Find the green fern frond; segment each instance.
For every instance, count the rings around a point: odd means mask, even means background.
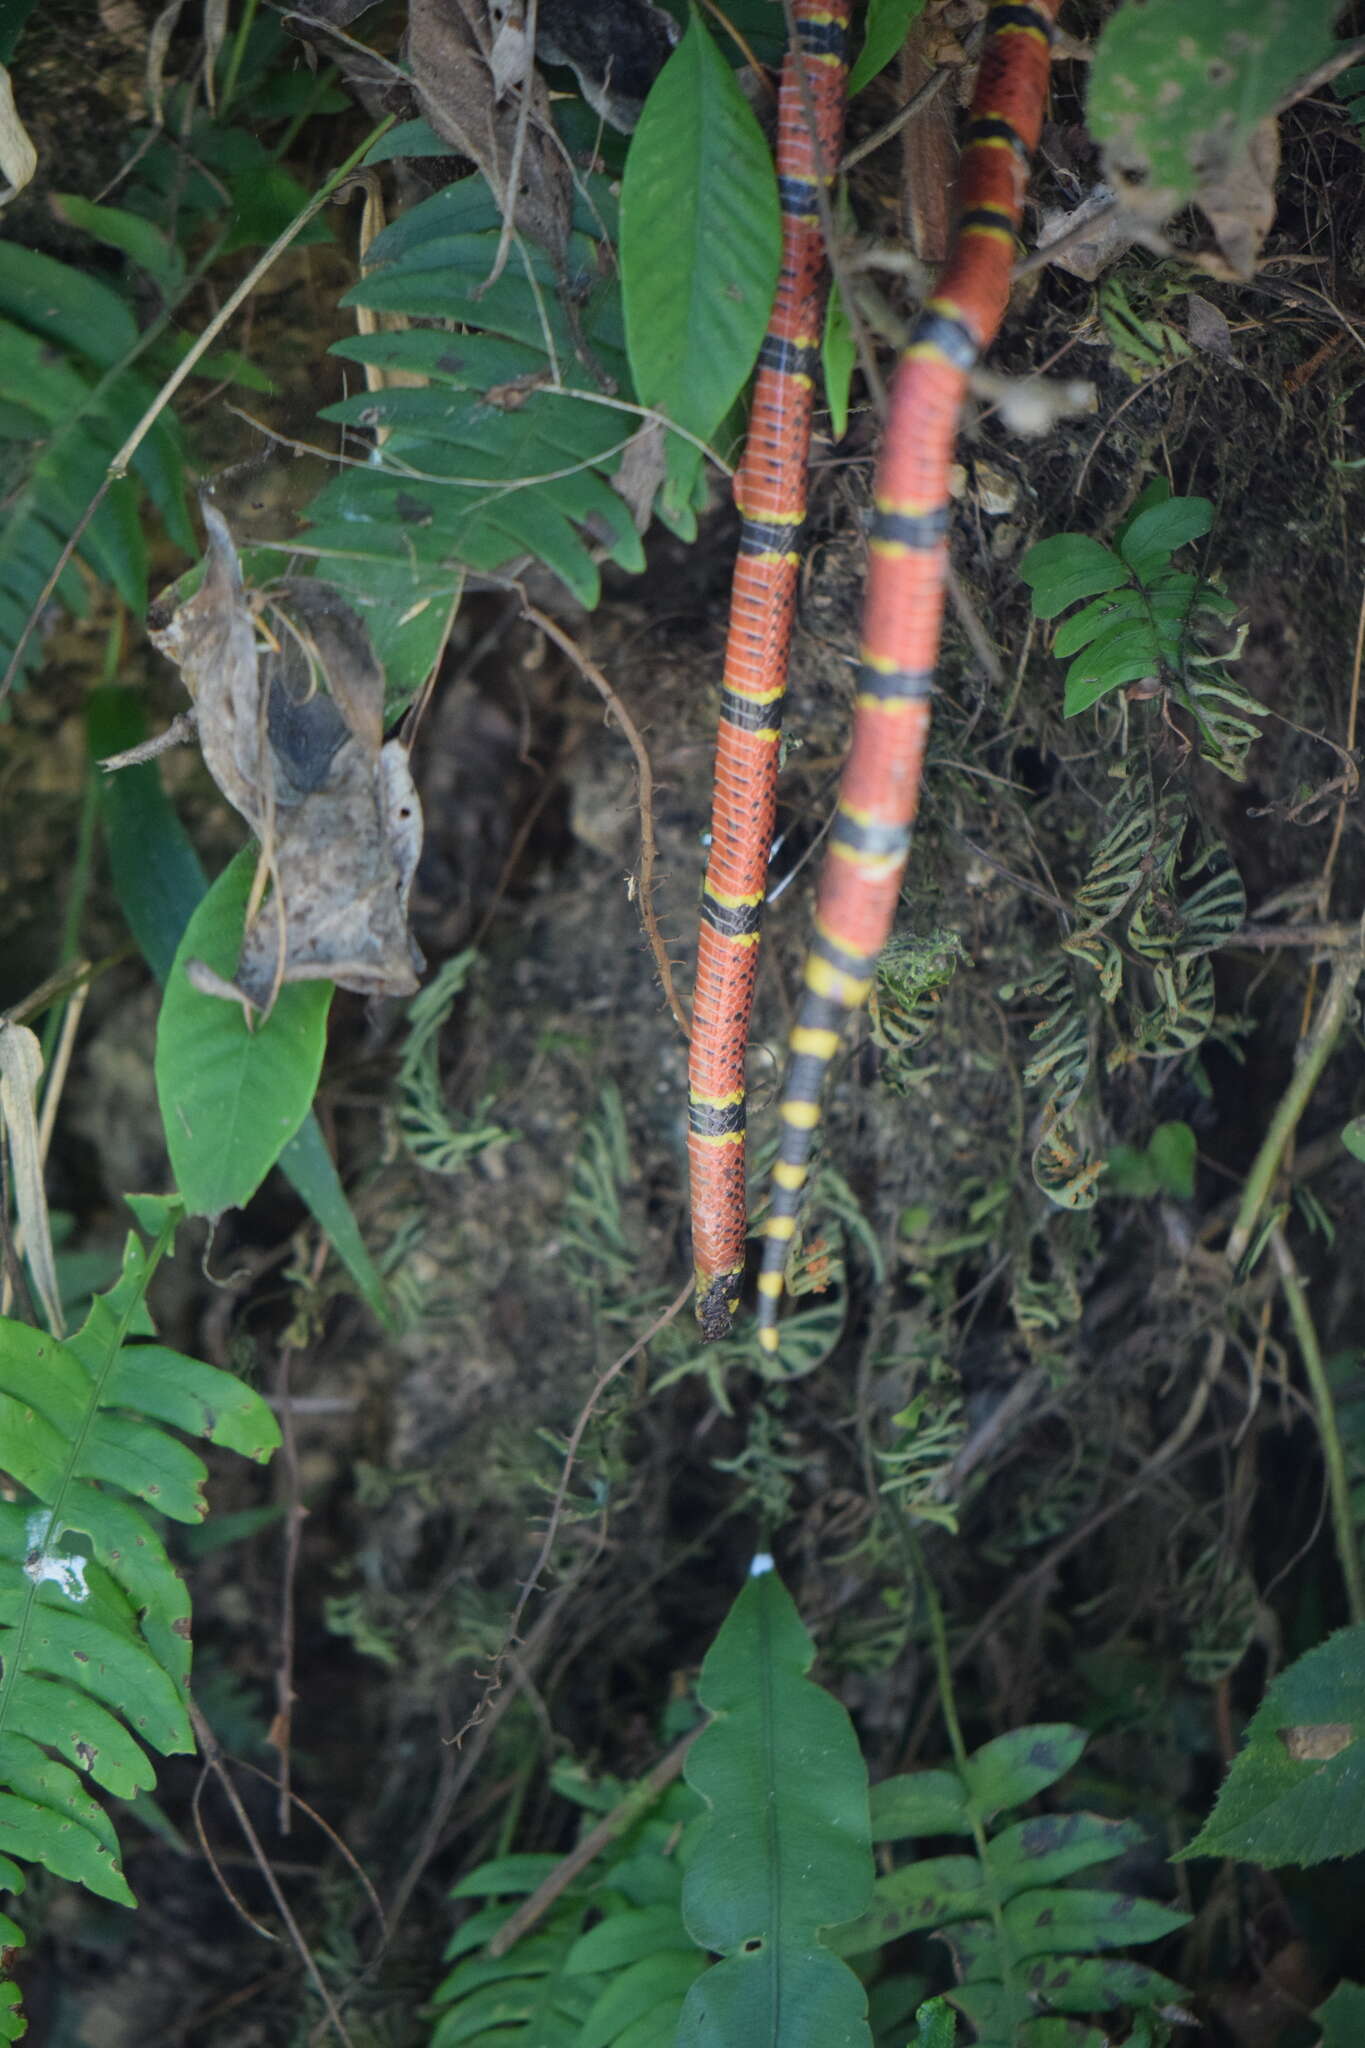
[[[408,1033],[401,1058],[396,1088],[398,1129],[415,1162],[430,1172],[450,1176],[460,1171],[479,1154],[515,1140],[519,1134],[486,1118],[494,1098],[486,1097],[466,1127],[453,1125],[446,1109],[439,1064],[438,1038],[476,963],[477,953],[469,949],[453,957],[407,1005]]]
[[[1191,355],[1190,345],[1183,334],[1156,311],[1140,312],[1122,283],[1113,276],[1100,284],[1097,301],[1098,314],[1118,364],[1135,383]]]
[[[435,1992],[434,2005],[441,2009],[429,2048],[644,2048],[672,2038],[687,1990],[707,1961],[688,1935],[681,1914],[683,1874],[701,1805],[687,1786],[674,1783],[660,1797],[645,1780],[613,1803],[626,1822],[584,1876],[568,1885],[548,1914],[501,1957],[487,1954],[487,1947],[525,1898],[561,1867],[556,1856],[509,1855],[480,1866],[452,1890],[451,1898],[492,1900],[463,1923],[446,1948],[446,1960],[454,1965]]]
[[[905,1094],[914,1084],[913,1056],[927,1041],[938,1018],[943,990],[953,978],[964,952],[959,935],[950,929],[937,928],[921,937],[913,934],[894,934],[879,958],[868,1006],[871,1035],[884,1054],[880,1076],[892,1093]]]
[[[1186,1924],[1190,1916],[1124,1893],[1077,1887],[1068,1882],[1080,1872],[1110,1860],[1143,1839],[1136,1825],[1082,1812],[1048,1814],[1000,1826],[1000,1822],[1065,1775],[1080,1757],[1087,1738],[1080,1728],[1048,1725],[1013,1730],[966,1758],[965,1770],[939,1770],[891,1779],[872,1789],[873,1838],[880,1842],[941,1835],[974,1837],[978,1853],[942,1855],[911,1863],[877,1880],[873,1906],[860,1922],[830,1938],[842,1955],[860,1955],[910,1933],[938,1931],[953,1954],[959,1982],[947,1998],[976,2027],[978,2048],[1100,2048],[1109,2035],[1100,2028],[1076,2024],[1077,2017],[1132,2008],[1151,2012],[1182,1996],[1179,1987],[1153,1969],[1124,1958],[1118,1951],[1158,1939]]]
[[[565,1275],[577,1292],[590,1291],[606,1282],[619,1284],[633,1276],[638,1254],[628,1238],[622,1204],[622,1190],[631,1181],[632,1171],[624,1107],[619,1089],[610,1081],[603,1089],[598,1111],[585,1123],[561,1220],[562,1263]]]
[[[424,322],[420,327],[347,339],[333,352],[420,383],[357,395],[327,409],[322,417],[366,432],[353,446],[357,458],[313,502],[308,544],[333,557],[328,570],[358,593],[373,593],[375,574],[406,577],[410,592],[450,589],[451,564],[483,573],[512,572],[528,555],[548,566],[585,607],[597,602],[599,553],[633,571],[644,567],[640,539],[629,508],[610,480],[640,422],[629,397],[619,290],[608,241],[616,210],[605,180],[589,179],[561,269],[547,253],[516,240],[503,272],[491,284],[503,225],[487,183],[475,176],[445,188],[403,215],[370,246],[366,275],[345,303]]]
[[[1091,536],[1064,533],[1034,544],[1023,557],[1019,572],[1032,588],[1034,616],[1049,620],[1087,599],[1056,631],[1053,651],[1068,662],[1063,715],[1073,717],[1118,690],[1137,685],[1184,710],[1194,724],[1203,756],[1234,780],[1245,777],[1248,746],[1259,736],[1260,705],[1225,669],[1234,653],[1210,653],[1209,636],[1225,632],[1236,607],[1206,578],[1172,567],[1172,554],[1210,529],[1213,508],[1206,499],[1173,497],[1162,480],[1149,486],[1117,533],[1113,549]]]
[[[22,1497],[0,1504],[0,1817],[10,1856],[38,1864],[111,1900],[131,1905],[112,1824],[85,1788],[90,1779],[118,1798],[151,1788],[155,1775],[135,1736],[164,1755],[194,1748],[185,1702],[191,1654],[188,1595],[141,1503],[174,1520],[196,1524],[205,1514],[203,1463],[171,1430],[199,1436],[253,1458],[266,1459],[279,1441],[279,1428],[261,1398],[230,1375],[144,1339],[155,1335],[143,1297],[183,1211],[176,1200],[139,1197],[132,1204],[140,1226],[155,1236],[150,1251],[130,1232],[118,1281],[92,1304],[83,1327],[63,1343],[16,1321],[0,1320],[0,1422],[5,1466]]]
[[[40,635],[25,632],[70,536],[96,495],[116,452],[152,401],[155,386],[126,366],[140,344],[130,306],[110,287],[39,252],[0,242],[0,354],[6,366],[4,403],[0,411],[0,593],[0,675],[6,672],[21,646],[16,673],[25,674],[39,659]],[[84,531],[76,556],[90,575],[111,585],[132,611],[143,612],[147,603],[147,554],[138,514],[144,490],[152,498],[177,546],[192,548],[179,437],[173,422],[163,418],[152,428],[134,457],[132,474],[113,483]],[[88,608],[81,573],[68,561],[55,593],[78,616]]]

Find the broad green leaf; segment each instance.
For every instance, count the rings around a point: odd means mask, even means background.
[[[398,124],[378,140],[365,156],[366,165],[402,158],[450,156],[450,144],[439,136],[424,119],[416,118]]]
[[[27,1669],[87,1691],[124,1718],[137,1735],[165,1754],[188,1753],[195,1747],[179,1690],[141,1645],[118,1634],[102,1622],[86,1619],[71,1606],[56,1607],[51,1602],[66,1596],[46,1585],[30,1611],[20,1609],[21,1595],[0,1594],[0,1654],[8,1660],[22,1656]]]
[[[691,1987],[677,2034],[678,2048],[729,2048],[738,2041],[777,2041],[780,2012],[784,2048],[863,2048],[868,2041],[865,1992],[848,1968],[818,1940],[821,1929],[854,1919],[868,1903],[872,1873],[865,1770],[851,1725],[840,1705],[806,1678],[813,1654],[809,1637],[776,1573],[768,1572],[745,1585],[706,1657],[699,1682],[699,1697],[715,1718],[690,1751],[684,1775],[712,1810],[683,1883],[684,1919],[694,1942],[724,1958]]]
[[[1031,1962],[1021,1974],[1030,1992],[1061,2013],[1085,2013],[1111,2010],[1130,2005],[1154,2005],[1177,2001],[1185,1995],[1181,1986],[1147,1966],[1118,1957],[1068,1957],[1060,1960]]]
[[[1103,668],[1097,671],[1090,657],[1083,656],[1068,674],[1064,695],[1064,717],[1076,716],[1128,682],[1143,680],[1153,675],[1157,667],[1150,631],[1144,626],[1135,626],[1107,652]]]
[[[48,1754],[38,1743],[19,1731],[0,1732],[0,1782],[9,1792],[40,1807],[46,1807],[65,1821],[86,1829],[112,1858],[117,1858],[118,1844],[111,1821],[90,1794],[82,1777],[65,1763]]]
[[[1118,552],[1136,576],[1146,583],[1178,548],[1208,532],[1212,524],[1213,508],[1209,500],[1201,497],[1171,497],[1164,502],[1150,506],[1129,523],[1118,542]]]
[[[956,2014],[944,1998],[934,1998],[921,2007],[916,2017],[916,2033],[913,2048],[953,2048],[956,2041]]]
[[[1006,1895],[1060,1882],[1064,1878],[1141,1846],[1145,1839],[1142,1828],[1132,1821],[1112,1820],[1087,1812],[1046,1814],[1019,1822],[1001,1831],[991,1842],[991,1864],[998,1885]]]
[[[137,340],[137,328],[131,312],[121,297],[95,277],[14,241],[0,242],[0,315],[7,316],[66,351],[84,357],[105,371],[123,361]],[[6,381],[8,387],[14,372],[11,364]]]
[[[135,1904],[116,1856],[100,1844],[86,1829],[69,1820],[57,1822],[49,1811],[27,1800],[0,1791],[0,1833],[14,1854],[44,1865],[56,1875],[81,1884],[96,1895],[128,1907]]]
[[[1314,69],[1331,50],[1331,27],[1340,10],[1339,0],[1145,0],[1145,5],[1120,8],[1100,36],[1086,96],[1089,128],[1104,149],[1108,171],[1148,218],[1161,222],[1234,167],[1257,126],[1288,93],[1295,80]]]
[[[1136,596],[1129,587],[1118,592],[1105,594],[1086,606],[1057,628],[1053,641],[1053,652],[1060,659],[1067,659],[1092,643],[1102,631],[1129,616]]]
[[[1014,1730],[980,1747],[967,1762],[967,1784],[974,1806],[983,1818],[1025,1803],[1066,1775],[1080,1758],[1089,1737],[1084,1729],[1067,1724],[1039,1724]]]
[[[230,221],[219,252],[224,257],[243,249],[263,247],[273,242],[308,206],[311,195],[282,166],[268,161],[242,171],[228,179],[232,202]],[[325,216],[315,216],[295,237],[294,248],[331,242],[335,235]]]
[[[75,1476],[105,1485],[118,1485],[176,1521],[197,1522],[207,1514],[207,1504],[202,1491],[208,1475],[202,1459],[164,1431],[131,1416],[101,1410],[93,1416],[75,1462]]]
[[[148,1758],[118,1720],[87,1693],[26,1673],[17,1674],[7,1701],[6,1722],[13,1731],[56,1749],[114,1795],[127,1799],[140,1790],[149,1790],[155,1785],[155,1772]]]
[[[1358,2048],[1365,2035],[1365,1987],[1344,1979],[1324,2003],[1317,2008],[1313,2016],[1323,2029],[1319,2048]]]
[[[670,1949],[681,1949],[695,1956],[698,1952],[688,1937],[678,1904],[661,1904],[611,1913],[575,1941],[565,1966],[567,1974],[605,1973]]]
[[[870,1797],[873,1842],[909,1837],[970,1833],[971,1821],[965,1791],[955,1771],[926,1771],[891,1778],[871,1787]]]
[[[451,1887],[449,1896],[453,1899],[486,1896],[517,1896],[530,1893],[559,1869],[561,1859],[555,1855],[526,1852],[506,1855],[482,1863]]]
[[[837,282],[831,280],[827,296],[821,353],[822,373],[831,420],[831,432],[836,442],[842,440],[848,429],[850,388],[857,353],[852,329]]]
[[[166,982],[185,928],[208,888],[200,863],[165,793],[154,762],[102,775],[97,785],[115,893],[138,946],[159,981]],[[281,1154],[279,1164],[331,1242],[371,1309],[390,1328],[396,1321],[387,1289],[365,1246],[315,1116],[311,1112]],[[102,688],[92,693],[87,705],[87,733],[91,753],[97,761],[138,743],[146,734],[135,692]]]
[[[882,1946],[904,1934],[941,1928],[956,1920],[969,1918],[988,1909],[989,1897],[982,1868],[975,1856],[940,1856],[908,1865],[876,1880],[872,1907],[856,1923],[831,1935],[830,1946],[840,1955],[856,1955]]]
[[[899,54],[909,29],[923,11],[925,0],[869,0],[862,48],[850,71],[847,86],[848,95],[851,99]]]
[[[51,202],[61,218],[99,242],[119,250],[154,281],[168,298],[178,292],[185,279],[185,261],[177,245],[149,220],[120,208],[96,204],[75,194],[54,194]]]
[[[264,1463],[281,1442],[279,1423],[265,1401],[239,1379],[208,1364],[155,1344],[123,1346],[110,1370],[103,1395],[106,1405],[126,1407]]]
[[[1244,1746],[1232,1765],[1208,1822],[1181,1855],[1241,1858],[1271,1867],[1293,1864],[1305,1867],[1325,1860],[1358,1854],[1365,1846],[1365,1624],[1338,1631],[1274,1679],[1248,1727]]]
[[[708,1958],[696,1948],[671,1947],[617,1969],[597,1997],[584,2020],[577,2048],[609,2048],[632,2026],[668,2007],[675,2021],[692,1984],[708,1969]]]
[[[189,1213],[214,1216],[247,1202],[307,1115],[321,1069],[331,983],[292,984],[282,989],[272,1012],[249,1032],[239,1005],[197,992],[187,980],[187,962],[200,959],[225,979],[234,972],[241,941],[244,914],[257,862],[254,848],[242,851],[210,890],[186,928],[168,980],[158,1025],[156,1063],[158,1097],[177,1186]]]
[[[1004,1928],[1019,1959],[1042,1955],[1097,1954],[1155,1940],[1189,1923],[1190,1916],[1135,1895],[1095,1889],[1048,1889],[1028,1892],[1010,1901],[1004,1908]]]
[[[630,145],[622,189],[620,257],[627,343],[637,398],[705,441],[717,430],[753,367],[772,305],[779,267],[780,219],[775,172],[757,121],[696,12],[685,35],[654,83]]]
[[[1356,1159],[1365,1162],[1365,1115],[1351,1119],[1342,1129],[1340,1133],[1341,1141],[1346,1150]]]
[[[1081,534],[1060,534],[1035,543],[1020,560],[1019,573],[1034,592],[1033,609],[1038,618],[1051,619],[1078,600],[1117,589],[1128,582],[1128,572],[1122,561],[1099,541]]]

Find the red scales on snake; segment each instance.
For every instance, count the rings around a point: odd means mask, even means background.
[[[895,914],[919,789],[946,582],[949,464],[969,372],[994,337],[1005,309],[1030,159],[1041,129],[1057,0],[993,5],[962,153],[959,224],[949,263],[917,320],[897,370],[874,491],[875,512],[852,740],[822,878],[781,1112],[782,1129],[759,1281],[759,1342],[778,1350],[777,1314],[827,1074],[845,1017],[863,1004]],[[789,55],[780,98],[778,169],[784,195],[784,252],[777,304],[763,354],[737,497],[744,517],[722,696],[712,848],[704,894],[691,1057],[691,1157],[698,1316],[704,1336],[724,1335],[737,1304],[745,1254],[744,1062],[775,798],[780,700],[785,686],[810,416],[810,374],[819,326],[821,254],[813,179],[828,175],[840,132],[843,68],[832,39],[846,24],[847,8],[797,6],[798,51],[807,51],[806,92]]]

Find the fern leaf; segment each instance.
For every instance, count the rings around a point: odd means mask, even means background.
[[[12,1320],[0,1321],[0,1419],[8,1471],[27,1497],[0,1505],[0,1806],[7,1850],[129,1905],[111,1823],[85,1789],[90,1779],[121,1798],[151,1787],[155,1773],[134,1736],[165,1755],[193,1748],[184,1697],[190,1660],[188,1596],[155,1530],[131,1494],[177,1520],[202,1518],[204,1467],[166,1424],[263,1459],[279,1441],[278,1426],[262,1401],[231,1376],[156,1345],[129,1341],[152,1332],[143,1301],[147,1285],[182,1213],[177,1202],[139,1198],[138,1221],[158,1231],[151,1255],[131,1232],[120,1277],[93,1305],[82,1328],[63,1344]]]
[[[1202,576],[1172,567],[1171,555],[1209,530],[1213,511],[1207,499],[1174,497],[1160,480],[1144,492],[1110,548],[1088,536],[1067,533],[1037,543],[1023,556],[1019,572],[1032,588],[1035,617],[1052,620],[1084,599],[1092,600],[1056,629],[1053,651],[1067,661],[1063,715],[1074,716],[1136,681],[1158,684],[1194,721],[1205,757],[1236,780],[1244,774],[1246,750],[1259,733],[1257,703],[1205,649],[1209,627],[1228,618],[1229,602]]]
[[[360,394],[328,409],[322,417],[376,433],[371,459],[344,470],[314,501],[309,545],[350,564],[347,585],[357,596],[405,565],[410,595],[451,589],[451,564],[486,573],[512,570],[528,553],[548,566],[585,606],[598,599],[597,552],[632,570],[644,566],[638,531],[610,478],[639,423],[632,407],[614,404],[609,393],[629,390],[618,286],[603,252],[614,207],[604,181],[592,180],[561,271],[544,251],[518,244],[501,276],[489,286],[502,225],[486,183],[476,177],[461,181],[414,207],[371,244],[366,277],[349,293],[347,303],[443,325],[346,340],[335,351],[355,361],[421,375],[423,385]]]
[[[1178,1987],[1155,1971],[1113,1952],[1160,1938],[1186,1924],[1189,1916],[1126,1893],[1069,1887],[1064,1880],[1137,1844],[1141,1830],[1084,1813],[1042,1816],[991,1832],[992,1821],[1056,1783],[1080,1759],[1086,1731],[1060,1724],[1017,1729],[977,1750],[963,1769],[892,1780],[873,1794],[874,1832],[883,1841],[901,1834],[976,1834],[984,1855],[947,1855],[908,1865],[878,1880],[872,1910],[835,1939],[841,1953],[855,1955],[915,1931],[939,1930],[953,1954],[960,1984],[946,1995],[992,2048],[1038,2048],[1038,2044],[1103,2042],[1105,2035],[1056,2016],[1108,2012],[1124,2006],[1153,2009],[1181,1995]]]

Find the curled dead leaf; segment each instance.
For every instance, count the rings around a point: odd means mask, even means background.
[[[284,579],[270,591],[268,645],[258,650],[258,628],[230,531],[214,505],[204,502],[208,560],[199,592],[177,608],[154,607],[148,626],[153,643],[175,663],[192,698],[203,757],[216,784],[262,843],[263,876],[253,896],[235,981],[209,991],[266,1009],[286,982],[323,978],[368,995],[410,995],[424,961],[408,931],[408,902],[422,843],[422,814],[403,743],[383,740],[384,677],[361,619],[331,586],[307,579]]]

